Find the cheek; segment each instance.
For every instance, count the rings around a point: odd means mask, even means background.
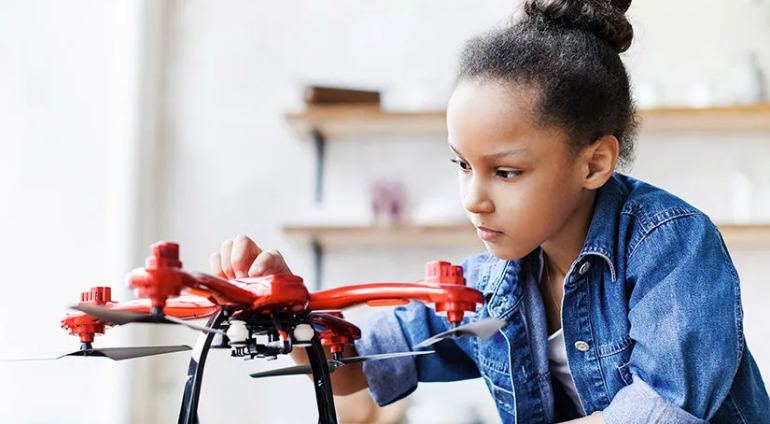
[[[571,207],[572,201],[571,187],[564,185],[563,181],[552,180],[546,181],[533,179],[521,184],[514,184],[508,187],[502,186],[495,197],[496,210],[505,221],[512,234],[514,234],[524,242],[532,241],[539,242],[541,238],[546,237],[563,221]]]
[[[512,221],[520,225],[528,225],[534,223],[529,221],[538,221],[538,217],[548,213],[547,207],[551,197],[551,188],[538,181],[533,179],[517,183],[500,184],[495,191],[495,204],[498,211],[511,218]]]

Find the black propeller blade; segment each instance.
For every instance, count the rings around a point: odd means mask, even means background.
[[[414,348],[421,348],[429,346],[447,338],[478,337],[484,339],[488,339],[507,324],[507,321],[495,318],[486,319],[466,324],[450,330],[437,334],[430,338],[414,346]]]
[[[83,312],[96,318],[104,322],[118,325],[122,325],[130,323],[149,323],[176,324],[185,326],[194,330],[226,336],[224,331],[202,326],[196,325],[175,317],[165,315],[161,316],[157,316],[149,314],[127,311],[115,310],[96,306],[84,305],[77,305],[70,308]]]
[[[44,354],[33,356],[17,358],[0,359],[0,362],[47,360],[55,360],[67,357],[105,357],[117,361],[136,358],[177,352],[191,350],[191,346],[181,345],[175,346],[158,346],[136,347],[114,347],[90,349],[84,349],[70,352],[60,353]]]
[[[327,361],[330,373],[345,365],[373,360],[378,360],[409,356],[429,354],[434,353],[433,351],[420,351],[418,352],[404,352],[388,354],[370,355],[336,359],[332,359]],[[312,369],[310,363],[300,365],[250,374],[251,378],[258,378],[278,376],[293,375],[312,374]]]

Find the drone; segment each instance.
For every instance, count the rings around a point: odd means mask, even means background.
[[[61,327],[80,339],[80,349],[70,352],[21,359],[60,359],[66,357],[105,357],[116,361],[184,351],[192,351],[177,424],[200,424],[197,412],[204,368],[209,349],[228,349],[231,356],[249,360],[257,358],[272,359],[291,353],[294,348],[305,348],[310,363],[250,374],[252,378],[305,374],[312,376],[319,415],[319,424],[337,424],[330,374],[348,364],[435,353],[429,350],[418,350],[447,339],[465,337],[476,337],[487,339],[505,325],[505,321],[489,318],[461,325],[465,315],[474,313],[485,304],[482,292],[465,285],[462,267],[441,261],[427,262],[425,280],[409,283],[376,283],[339,287],[310,293],[299,275],[283,274],[227,280],[209,274],[182,269],[178,244],[162,241],[153,244],[143,267],[129,271],[126,281],[138,299],[121,302],[111,300],[111,287],[93,287],[81,294],[80,301],[61,321]],[[361,338],[361,330],[343,317],[344,310],[363,305],[374,307],[405,305],[413,301],[421,302],[447,318],[449,330],[435,335],[414,346],[414,351],[376,355],[343,357],[344,348]],[[183,326],[201,332],[194,346],[93,347],[95,336],[112,327],[131,323],[170,324]],[[204,327],[186,321],[209,317]],[[218,343],[213,343],[217,335],[221,337]],[[330,360],[326,355],[327,348],[331,354]]]

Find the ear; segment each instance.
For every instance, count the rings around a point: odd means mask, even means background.
[[[604,185],[611,177],[615,169],[619,153],[619,142],[615,136],[611,135],[606,135],[597,140],[586,148],[584,152],[585,170],[583,186],[588,189],[597,189]]]

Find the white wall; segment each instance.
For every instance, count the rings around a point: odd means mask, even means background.
[[[59,328],[59,321],[66,312],[66,305],[79,301],[80,292],[107,282],[109,255],[116,251],[104,249],[109,218],[104,213],[110,196],[107,181],[97,176],[109,174],[110,143],[104,134],[109,134],[112,54],[109,34],[114,18],[111,8],[103,4],[87,4],[59,6],[38,2],[2,6],[0,13],[0,205],[0,267],[3,271],[3,307],[0,313],[3,357],[26,353],[77,349],[80,342]],[[0,400],[0,421],[9,423],[30,422],[106,422],[120,403],[116,396],[127,388],[117,388],[111,382],[120,370],[103,361],[0,364],[0,385],[4,395]],[[76,393],[89,393],[92,403],[78,403]]]
[[[147,176],[144,133],[144,112],[153,112],[144,101],[142,87],[151,86],[143,74],[150,62],[139,46],[150,32],[146,19],[152,17],[143,1],[119,1],[109,2],[0,2],[0,268],[3,272],[3,306],[0,310],[1,357],[15,357],[32,353],[67,352],[79,349],[79,340],[60,328],[60,320],[80,298],[80,293],[94,286],[111,286],[114,300],[131,298],[124,284],[124,274],[142,260],[147,249],[142,233],[143,210],[149,206],[140,187]],[[104,359],[68,358],[57,361],[0,363],[0,423],[115,423],[146,422],[146,397],[136,395],[136,389],[144,390],[143,376],[154,357],[119,363]],[[112,330],[95,340],[94,347],[129,346],[144,339],[142,328]]]

